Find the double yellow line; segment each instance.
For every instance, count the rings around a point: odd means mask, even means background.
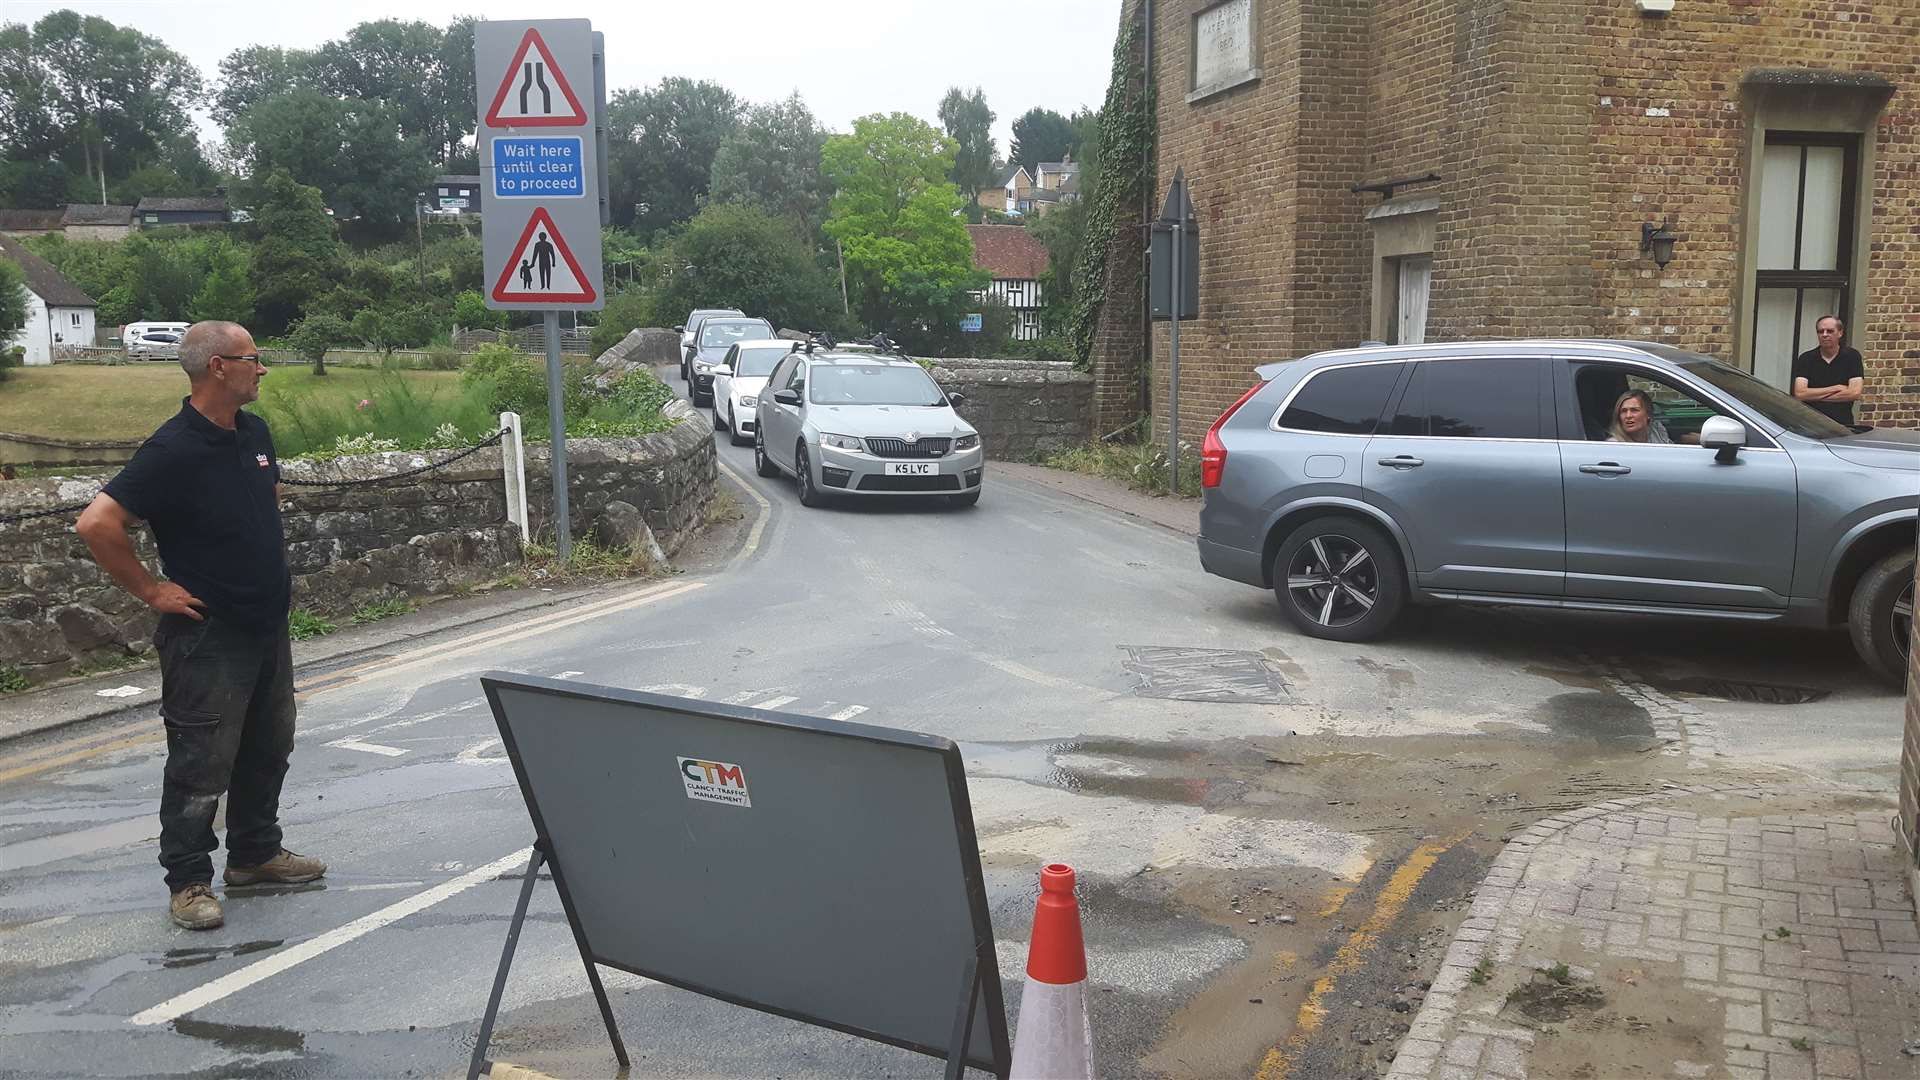
[[[1441,843],[1420,845],[1397,867],[1381,890],[1366,921],[1343,942],[1297,1012],[1295,1026],[1285,1042],[1268,1050],[1256,1074],[1256,1080],[1285,1080],[1326,1017],[1328,1011],[1324,1003],[1342,977],[1364,966],[1384,933],[1398,919],[1417,886],[1445,852],[1466,835],[1461,833]],[[1350,890],[1346,888],[1320,913],[1324,916],[1335,912]]]
[[[568,608],[533,619],[519,621],[327,673],[296,689],[296,700],[303,700],[371,678],[385,677],[431,665],[440,666],[471,655],[705,588],[704,582],[663,582],[575,608]],[[164,741],[164,731],[149,717],[121,723],[83,739],[70,740],[27,754],[0,758],[0,785],[136,746]]]

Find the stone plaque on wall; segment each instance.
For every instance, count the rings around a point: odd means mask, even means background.
[[[1190,100],[1213,93],[1259,76],[1255,58],[1253,27],[1253,0],[1227,0],[1199,13],[1193,19],[1191,52],[1193,73]]]

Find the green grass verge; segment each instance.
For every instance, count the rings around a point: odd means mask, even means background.
[[[1042,464],[1120,482],[1134,490],[1155,495],[1169,495],[1167,454],[1165,445],[1093,443],[1087,446],[1050,455],[1042,459]],[[1197,497],[1201,494],[1199,450],[1182,445],[1180,456],[1178,496]]]

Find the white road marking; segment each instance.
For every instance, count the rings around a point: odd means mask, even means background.
[[[364,742],[350,737],[329,742],[325,746],[367,752],[392,757],[402,756],[408,752],[404,749],[379,744]]]
[[[742,705],[755,698],[771,692],[766,690],[751,690],[731,694],[725,697],[718,699],[721,704]]]
[[[425,910],[516,867],[523,867],[532,853],[529,846],[482,867],[320,935],[160,1003],[129,1018],[136,1027],[164,1024],[224,999],[248,987],[405,918]]]
[[[456,763],[468,765],[492,765],[505,763],[509,760],[504,755],[481,757],[486,751],[503,746],[503,740],[498,737],[492,737],[475,744],[461,751],[454,759]]]
[[[641,692],[652,693],[696,699],[703,699],[707,692],[706,688],[687,684],[658,684],[635,688]]]
[[[780,695],[755,703],[754,708],[769,709],[778,708],[799,700],[797,696]]]
[[[571,679],[586,673],[582,671],[570,670],[558,673],[555,677],[557,679]]]
[[[1067,679],[1054,676],[1014,662],[979,652],[972,652],[972,656],[979,661],[1006,673],[1037,684],[1054,688],[1089,693],[1101,696],[1108,696],[1113,692],[1089,686]]]
[[[122,686],[96,691],[96,696],[107,698],[118,698],[135,696],[143,692],[143,688],[135,685],[122,685]]]
[[[751,527],[745,546],[729,561],[728,570],[733,569],[742,563],[758,549],[766,526],[771,515],[771,504],[745,478],[716,456],[716,464],[758,505],[760,512],[755,524]]]
[[[868,711],[868,707],[860,705],[851,705],[832,714],[827,718],[836,721],[845,721]]]

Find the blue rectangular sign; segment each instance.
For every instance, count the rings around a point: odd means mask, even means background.
[[[963,315],[960,324],[960,331],[965,332],[983,332],[983,314],[975,313]]]
[[[584,198],[585,192],[583,141],[581,137],[517,137],[495,137],[492,141],[492,168],[495,198]]]

